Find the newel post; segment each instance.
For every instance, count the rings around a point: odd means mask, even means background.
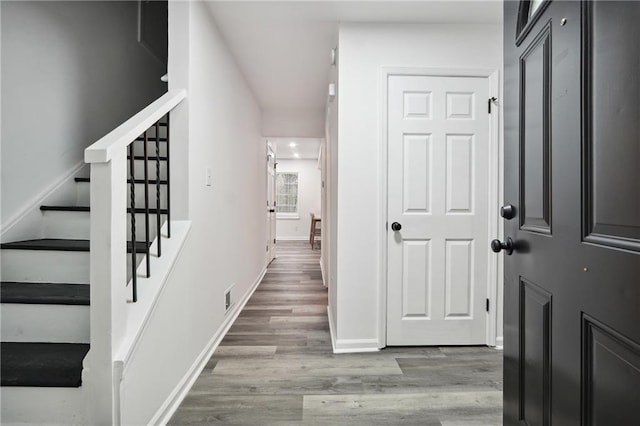
[[[126,150],[122,149],[105,162],[91,162],[91,172],[90,203],[91,208],[90,229],[90,350],[84,362],[83,381],[83,393],[85,397],[85,419],[92,424],[100,424],[111,425],[120,423],[119,404],[119,391],[120,381],[118,368],[114,366],[114,360],[124,336],[126,323],[127,281],[126,225],[127,211],[127,191]]]

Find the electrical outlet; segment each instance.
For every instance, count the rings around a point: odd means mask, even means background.
[[[212,186],[212,169],[208,167],[207,169],[206,167],[206,179],[205,184],[206,182],[206,186]]]

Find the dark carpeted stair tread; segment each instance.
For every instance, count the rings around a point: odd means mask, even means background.
[[[72,239],[35,239],[33,240],[27,240],[0,244],[0,249],[27,250],[69,251],[80,252],[89,252],[90,248],[90,240]],[[139,253],[144,253],[148,252],[148,247],[144,241],[138,241],[136,244],[136,251]],[[132,247],[131,242],[127,242],[127,251],[131,253]]]
[[[58,387],[81,387],[82,373],[82,362],[89,349],[89,344],[65,343],[31,343],[1,342],[0,347],[0,381],[2,386]]]
[[[0,303],[35,304],[76,305],[89,305],[90,297],[90,288],[88,284],[45,283],[13,282],[0,282]]]

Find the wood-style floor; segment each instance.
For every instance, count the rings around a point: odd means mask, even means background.
[[[278,242],[278,258],[271,264],[262,282],[206,366],[171,420],[169,424],[319,425],[501,425],[502,407],[502,352],[487,347],[434,347],[388,348],[376,353],[350,354],[333,354],[326,311],[327,292],[322,283],[319,265],[319,250],[311,250],[308,242]]]

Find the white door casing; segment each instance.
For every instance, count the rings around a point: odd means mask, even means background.
[[[485,308],[487,285],[489,169],[489,141],[490,119],[487,109],[489,94],[489,79],[478,77],[412,76],[390,75],[388,81],[388,145],[387,149],[388,173],[387,322],[387,345],[458,345],[487,343],[487,314]],[[392,231],[394,221],[402,225],[401,231]]]
[[[276,252],[276,224],[275,201],[275,180],[276,158],[273,149],[267,140],[267,162],[266,166],[267,178],[267,192],[266,213],[267,227],[266,225],[267,237],[266,245],[267,247],[267,263],[269,263],[275,258]]]

